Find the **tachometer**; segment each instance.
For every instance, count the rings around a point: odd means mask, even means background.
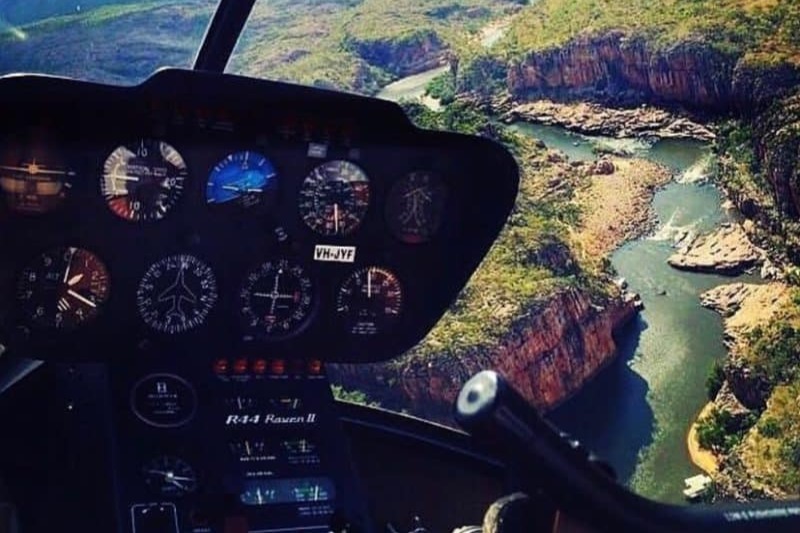
[[[248,275],[240,294],[241,304],[241,313],[248,336],[270,338],[282,338],[296,333],[304,326],[311,314],[313,307],[313,283],[303,267],[286,259],[276,261],[266,262]]]
[[[58,248],[43,254],[22,272],[19,280],[17,293],[21,308],[28,320],[38,326],[66,330],[74,329],[95,317],[108,299],[110,287],[109,275],[106,267],[98,257],[90,252],[80,248]]]
[[[199,326],[204,322],[217,300],[217,287],[215,277],[210,267],[192,255],[174,255],[166,258],[154,264],[148,269],[140,283],[137,293],[137,304],[141,317],[147,325],[159,332],[173,334],[181,333]]]
[[[410,244],[416,244],[426,242],[435,235],[441,224],[446,196],[446,189],[439,176],[430,172],[412,172],[395,183],[390,190],[387,202],[386,213],[388,226],[394,235],[403,242]]]
[[[62,204],[72,183],[75,174],[51,148],[34,148],[17,150],[12,148],[0,154],[0,189],[4,194],[6,203],[11,211],[31,215],[50,213]]]
[[[299,208],[302,219],[313,231],[323,236],[349,235],[359,227],[364,218],[370,202],[370,192],[369,179],[361,168],[351,162],[340,160],[333,160],[318,166],[307,176],[300,191]]]
[[[270,203],[273,199],[277,184],[276,171],[272,163],[263,155],[249,151],[245,151],[229,155],[214,167],[209,177],[206,190],[206,199],[209,204],[216,205],[231,204],[243,208],[247,208]]]
[[[387,269],[378,267],[369,267],[358,270],[347,278],[339,290],[336,303],[337,311],[344,322],[347,331],[355,335],[375,335],[384,332],[397,322],[403,310],[403,294],[400,282],[396,275]]]
[[[160,220],[173,208],[182,195],[185,180],[188,173],[184,160],[177,150],[165,142],[154,140],[142,140],[137,143],[118,147],[108,157],[104,165],[104,172],[101,184],[101,191],[105,198],[110,209],[121,218],[131,221]]]

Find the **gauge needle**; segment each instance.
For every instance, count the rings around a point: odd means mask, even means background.
[[[93,308],[96,308],[97,306],[95,303],[76,292],[70,289],[66,293],[78,300]]]
[[[368,270],[367,275],[367,298],[371,298],[372,289],[371,276],[371,270]]]
[[[116,180],[123,181],[137,182],[141,181],[139,177],[124,175],[111,174],[106,177],[110,178],[116,181]]]
[[[63,171],[44,169],[40,167],[36,168],[35,173],[30,166],[21,167],[13,166],[0,165],[0,170],[23,172],[34,174],[58,175],[73,176],[76,174],[70,171]]]
[[[67,281],[67,285],[71,287],[76,285],[77,284],[84,278],[84,274],[78,274]]]
[[[68,283],[69,276],[71,269],[72,261],[74,257],[76,249],[71,249],[70,251],[70,255],[65,272],[63,280],[63,283]]]
[[[339,233],[339,212],[338,203],[334,203],[334,215],[335,229],[335,233]]]

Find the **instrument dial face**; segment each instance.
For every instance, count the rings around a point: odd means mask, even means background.
[[[196,474],[190,465],[180,458],[169,456],[162,456],[149,461],[143,468],[143,474],[146,485],[156,494],[167,497],[179,497],[195,492],[198,484]]]
[[[141,316],[145,323],[156,331],[171,334],[181,333],[202,325],[216,302],[218,296],[216,280],[210,267],[192,255],[174,255],[161,260],[150,267],[141,281],[137,293],[137,305]]]
[[[11,211],[27,215],[38,215],[52,212],[62,204],[72,186],[72,180],[76,175],[52,149],[36,147],[28,149],[19,149],[11,148],[0,155],[0,190],[5,197],[5,202]]]
[[[320,235],[329,236],[342,236],[349,235],[359,227],[364,218],[370,202],[370,192],[369,179],[361,168],[351,162],[340,160],[327,162],[317,167],[306,177],[300,192],[299,208],[301,216],[308,227]]]
[[[214,167],[208,181],[206,191],[206,199],[208,204],[217,205],[232,205],[242,208],[249,208],[273,202],[277,186],[277,173],[272,163],[263,155],[249,151],[245,151],[229,155]]]
[[[347,278],[339,290],[337,297],[337,311],[342,319],[348,332],[355,335],[375,335],[384,332],[397,322],[403,310],[403,294],[399,280],[393,273],[386,269],[378,267],[368,267],[357,271]]]
[[[263,338],[284,338],[299,332],[307,322],[313,310],[314,290],[310,277],[301,266],[286,259],[266,262],[248,275],[240,294],[241,312],[248,335]]]
[[[441,224],[446,198],[446,189],[441,179],[438,175],[428,172],[413,172],[395,183],[391,189],[388,197],[386,214],[389,227],[393,234],[402,241],[409,244],[416,244],[429,241],[437,232]]]
[[[181,155],[171,146],[163,141],[149,140],[142,140],[137,143],[118,147],[110,154],[105,163],[101,189],[109,207],[114,213],[125,220],[134,221],[161,220],[172,209],[181,197],[188,172],[187,167]]]
[[[181,426],[188,422],[194,415],[197,405],[197,399],[195,391],[189,383],[180,377],[170,374],[154,374],[146,377],[135,385],[131,393],[131,407],[135,415],[144,422],[152,426],[162,428],[172,428]]]
[[[86,250],[73,247],[55,249],[42,255],[22,272],[18,285],[18,298],[21,308],[27,319],[37,326],[62,330],[72,330],[97,316],[109,297],[110,281],[107,268],[97,256]]]

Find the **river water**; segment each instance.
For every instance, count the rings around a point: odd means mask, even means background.
[[[560,128],[538,125],[521,124],[514,126],[518,131],[542,139],[548,146],[562,150],[573,159],[594,159],[593,144],[625,151],[661,163],[673,170],[677,180],[656,193],[653,203],[659,222],[653,234],[624,245],[612,255],[611,262],[619,274],[627,280],[632,290],[641,294],[646,309],[619,336],[620,353],[617,359],[582,391],[550,415],[555,423],[578,438],[615,467],[621,479],[637,492],[662,501],[682,502],[683,479],[700,472],[689,460],[686,444],[688,427],[706,401],[705,380],[715,360],[724,356],[722,321],[717,314],[699,306],[699,293],[733,279],[719,276],[682,272],[667,266],[666,259],[673,251],[676,236],[708,231],[731,217],[720,208],[720,191],[703,179],[712,163],[709,147],[699,142],[666,140],[650,145],[641,141],[586,137],[569,133]]]
[[[641,140],[581,136],[553,126],[519,123],[511,126],[518,132],[541,140],[550,147],[564,152],[571,160],[596,160],[596,148],[610,149],[661,163],[673,171],[675,180],[655,194],[653,205],[659,221],[654,233],[622,246],[612,255],[611,262],[616,270],[642,298],[646,309],[618,335],[619,356],[580,392],[550,415],[551,419],[613,465],[621,481],[645,496],[667,502],[682,502],[683,479],[700,472],[689,460],[686,444],[688,428],[706,401],[705,380],[715,361],[725,356],[722,321],[718,314],[699,306],[699,295],[706,290],[734,280],[721,276],[683,272],[673,269],[666,264],[667,257],[674,252],[675,237],[708,231],[731,218],[722,208],[719,191],[705,179],[713,166],[709,145],[696,141],[664,140],[652,144]],[[440,73],[440,69],[395,82],[381,93],[388,99],[419,98],[427,82]]]

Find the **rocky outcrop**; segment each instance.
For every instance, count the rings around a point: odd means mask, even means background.
[[[724,224],[719,230],[711,234],[698,236],[691,242],[676,253],[669,257],[667,261],[673,267],[684,270],[732,275],[738,274],[763,261],[763,251],[752,245],[743,229],[737,224]]]
[[[555,125],[587,135],[599,135],[624,138],[636,137],[645,138],[682,138],[712,141],[716,135],[708,128],[688,118],[664,109],[644,105],[633,108],[610,108],[591,102],[561,103],[550,100],[539,100],[531,102],[515,103],[508,99],[500,98],[494,103],[494,109],[502,114],[502,119],[506,122],[514,122],[520,120],[548,125]]]
[[[433,30],[426,30],[399,37],[368,40],[349,39],[349,45],[361,59],[396,76],[401,77],[407,76],[442,66],[447,64],[450,56],[447,46]]]
[[[576,289],[566,289],[553,296],[519,320],[500,344],[470,353],[455,355],[444,350],[434,357],[424,358],[407,357],[397,362],[371,365],[334,365],[328,369],[332,380],[348,388],[361,390],[384,406],[414,410],[412,414],[446,421],[451,411],[451,406],[462,384],[476,372],[486,369],[494,369],[509,378],[526,398],[540,408],[549,409],[571,396],[613,359],[617,348],[613,333],[636,314],[634,298],[614,300],[602,307],[594,304],[587,294]]]
[[[664,48],[650,43],[643,37],[629,35],[623,31],[612,31],[601,35],[578,36],[564,46],[531,53],[510,67],[507,77],[508,90],[518,99],[551,98],[561,100],[589,99],[616,104],[631,105],[643,102],[672,105],[679,105],[711,111],[726,111],[737,108],[742,109],[767,102],[800,80],[798,69],[787,66],[778,74],[772,76],[772,83],[762,83],[765,72],[747,64],[740,55],[723,52],[700,40],[689,40]]]

